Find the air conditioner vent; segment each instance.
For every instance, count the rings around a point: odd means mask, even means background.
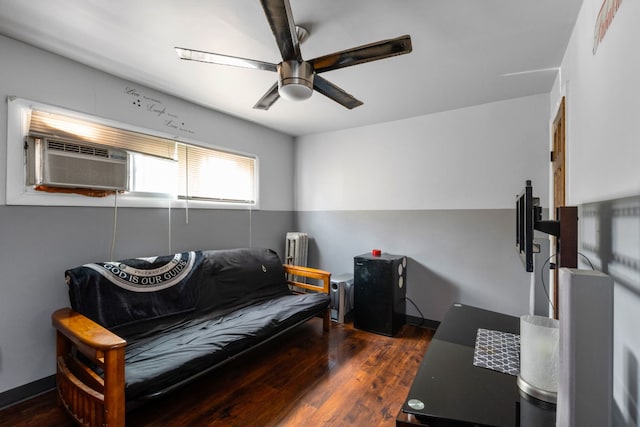
[[[47,140],[47,146],[48,150],[53,150],[76,153],[98,157],[109,158],[109,150],[104,148],[95,147],[74,143],[59,141]]]

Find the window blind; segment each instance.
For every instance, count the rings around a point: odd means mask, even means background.
[[[115,147],[135,152],[173,160],[177,160],[176,141],[170,139],[122,129],[81,119],[61,115],[32,109],[29,130],[31,136],[46,136],[76,141],[80,140],[91,143]]]
[[[255,174],[256,158],[198,146],[179,143],[178,148],[179,185],[178,192],[180,196],[192,199],[201,199],[240,203],[255,203]]]

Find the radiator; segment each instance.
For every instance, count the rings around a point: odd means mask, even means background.
[[[307,233],[297,232],[286,232],[285,263],[298,266],[307,266],[308,237]],[[288,280],[292,280],[306,283],[304,278],[298,276],[288,275]]]

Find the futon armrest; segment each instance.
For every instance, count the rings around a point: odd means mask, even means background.
[[[99,351],[106,351],[126,346],[127,341],[95,322],[70,308],[63,308],[56,311],[52,314],[52,323],[54,327],[76,345],[81,348],[86,346]]]
[[[294,280],[288,280],[288,283],[297,287],[322,292],[329,294],[330,290],[330,281],[331,273],[323,270],[307,267],[284,264],[283,266],[286,274],[314,279],[322,281],[322,284],[315,285],[315,284],[302,283]]]
[[[70,308],[62,308],[52,313],[52,323],[56,330],[56,349],[57,371],[56,378],[59,400],[67,411],[78,424],[87,426],[120,427],[125,425],[125,380],[124,357],[126,340],[111,332],[102,326]],[[102,376],[98,375],[93,369],[93,364],[103,370]],[[76,350],[87,357],[91,363],[87,364],[83,358],[79,358]]]

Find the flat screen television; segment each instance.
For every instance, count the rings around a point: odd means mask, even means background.
[[[536,223],[541,219],[541,212],[539,198],[533,197],[533,192],[531,180],[527,180],[524,189],[516,197],[516,248],[525,266],[527,272],[534,272],[533,256],[540,251],[540,246],[534,243],[534,231]]]

